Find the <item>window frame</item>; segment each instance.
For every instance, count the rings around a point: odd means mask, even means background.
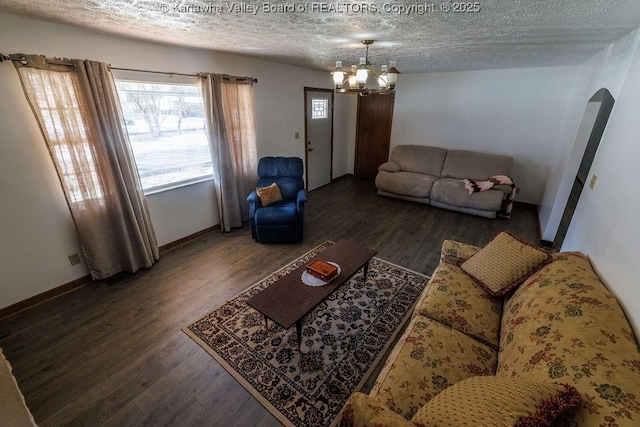
[[[119,70],[113,70],[114,78],[117,87],[119,83],[150,84],[185,86],[192,86],[198,88],[198,96],[204,112],[204,100],[199,85],[198,77],[194,76],[177,75],[160,73],[156,74]],[[143,192],[145,196],[159,193],[214,180],[214,176],[213,165],[211,165],[211,173],[203,176],[195,176],[188,178],[177,180],[157,185],[143,186]],[[120,103],[124,118],[123,129],[128,134],[132,146],[133,156],[138,169],[139,161],[135,154],[133,147],[135,143],[132,139],[126,124],[127,118],[124,114],[124,101],[121,96],[122,92],[118,88],[118,94],[120,98]],[[207,141],[207,149],[210,158],[211,155],[209,145]],[[206,122],[203,131],[206,138]]]
[[[328,119],[329,115],[328,112],[329,108],[329,104],[328,99],[324,98],[312,98],[311,103],[312,110],[311,119],[314,120],[319,120]],[[318,109],[316,106],[317,102],[322,104],[322,109]],[[320,117],[315,114],[320,111],[322,114]]]

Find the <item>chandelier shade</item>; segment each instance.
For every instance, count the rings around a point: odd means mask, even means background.
[[[342,61],[336,61],[336,69],[331,73],[333,76],[333,81],[336,88],[341,88],[343,83],[345,79],[346,74],[342,68]]]
[[[336,61],[336,68],[331,72],[336,93],[355,94],[364,95],[376,93],[394,93],[399,73],[395,65],[395,61],[390,61],[388,67],[386,64],[381,66],[380,73],[376,73],[369,60],[368,55],[369,46],[375,42],[372,40],[361,40],[366,47],[366,52],[365,57],[361,57],[358,65],[351,65],[351,70],[348,72],[344,70],[342,61]]]

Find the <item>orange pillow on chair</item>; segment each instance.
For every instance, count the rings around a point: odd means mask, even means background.
[[[275,202],[283,200],[280,189],[276,183],[272,183],[271,185],[264,187],[260,187],[256,188],[256,191],[262,205],[262,206],[266,206]]]

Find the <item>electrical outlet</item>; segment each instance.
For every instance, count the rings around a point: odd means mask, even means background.
[[[81,263],[81,260],[78,253],[74,253],[74,254],[68,256],[69,262],[70,260],[71,265],[76,265]]]
[[[299,132],[295,132],[294,135],[294,137],[296,140],[300,138],[300,136]]]
[[[589,187],[592,189],[593,189],[595,185],[598,178],[598,176],[594,174],[593,174],[591,179],[589,183]]]

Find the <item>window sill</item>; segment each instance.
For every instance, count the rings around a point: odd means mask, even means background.
[[[176,189],[201,183],[208,181],[213,181],[212,175],[207,177],[202,177],[171,183],[149,188],[144,190],[144,195],[147,196],[164,192]]]

